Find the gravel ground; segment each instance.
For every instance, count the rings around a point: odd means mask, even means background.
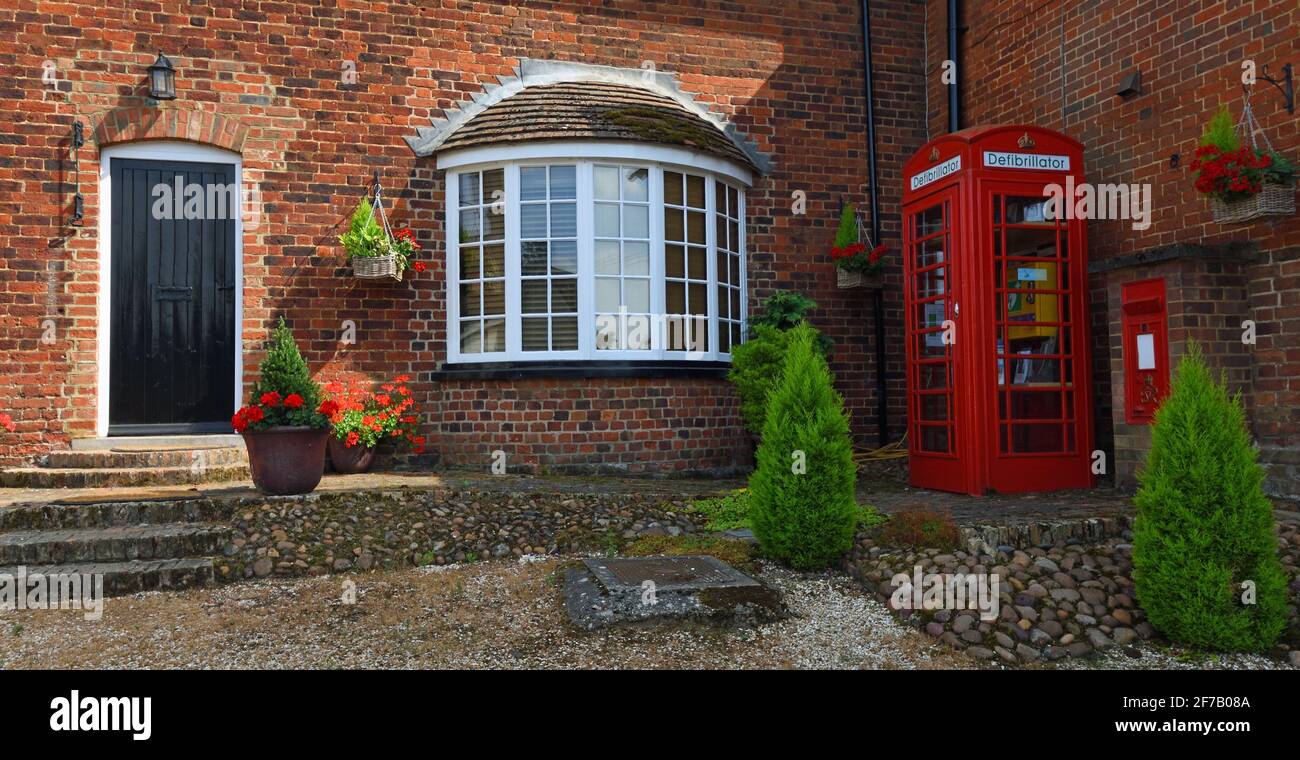
[[[379,572],[354,576],[254,581],[228,586],[109,599],[101,621],[86,621],[78,611],[0,611],[0,668],[451,668],[910,669],[989,668],[896,621],[887,609],[841,573],[799,574],[768,564],[758,575],[781,590],[794,616],[782,622],[751,628],[673,624],[582,633],[569,626],[563,613],[558,585],[561,563],[550,557],[526,557],[520,560]],[[1143,645],[1138,659],[1117,651],[1100,658],[1060,665],[1064,668],[1269,668],[1278,664],[1263,658],[1241,656],[1195,658]],[[341,602],[347,583],[355,583],[356,604]]]

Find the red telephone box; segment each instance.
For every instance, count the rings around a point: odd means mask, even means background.
[[[1074,218],[1074,189],[1083,182],[1081,144],[1066,136],[1030,125],[973,128],[932,140],[905,164],[903,196],[906,352],[911,483],[916,486],[972,494],[1038,491],[1091,486],[1092,418],[1088,329],[1085,220]]]

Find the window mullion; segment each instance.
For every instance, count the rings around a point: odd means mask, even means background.
[[[505,254],[506,352],[507,358],[517,360],[522,358],[521,285],[521,269],[519,167],[513,164],[506,167],[504,176],[505,194],[503,209],[505,216]]]
[[[592,359],[596,357],[595,342],[595,320],[594,214],[594,187],[593,162],[578,162],[577,167],[577,194],[578,310],[579,352],[583,359]]]
[[[650,212],[650,254],[651,296],[650,300],[651,318],[651,346],[650,357],[658,359],[664,357],[664,315],[666,311],[665,289],[666,285],[664,258],[665,254],[664,233],[664,183],[662,166],[652,164],[649,168],[650,181],[649,188]]]

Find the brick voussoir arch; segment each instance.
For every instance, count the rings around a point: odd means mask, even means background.
[[[240,153],[248,131],[247,126],[209,111],[188,108],[128,107],[110,110],[104,113],[94,130],[94,139],[100,147],[116,144],[147,140],[164,139],[181,140],[209,145]]]

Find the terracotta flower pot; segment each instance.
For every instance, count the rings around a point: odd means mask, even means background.
[[[375,456],[375,448],[358,445],[349,447],[335,436],[331,435],[326,439],[331,463],[335,471],[346,474],[354,474],[367,472],[372,464]]]
[[[262,492],[275,495],[285,495],[309,493],[317,487],[323,475],[328,430],[306,427],[289,427],[285,426],[253,431],[246,431],[242,434],[246,444],[254,484]]]

